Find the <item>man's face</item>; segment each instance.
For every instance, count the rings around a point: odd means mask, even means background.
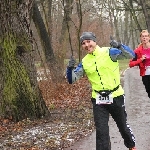
[[[141,34],[140,39],[143,44],[145,44],[149,42],[150,38],[149,33],[145,32]]]
[[[88,51],[86,52],[90,54],[93,53],[93,51],[94,51],[96,46],[96,42],[95,42],[92,40],[84,40],[82,43],[82,49],[86,51]]]

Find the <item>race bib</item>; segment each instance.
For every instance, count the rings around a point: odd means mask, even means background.
[[[109,104],[113,103],[113,99],[112,94],[107,95],[109,96],[104,97],[102,96],[98,93],[97,92],[96,99],[96,104],[100,104],[98,105],[103,104]]]
[[[150,75],[150,66],[145,66],[146,72],[145,70],[145,75]]]

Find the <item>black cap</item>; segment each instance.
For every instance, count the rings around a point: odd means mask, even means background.
[[[96,42],[96,37],[94,33],[90,32],[83,32],[80,38],[80,43],[81,43],[85,40],[94,40],[92,41]]]

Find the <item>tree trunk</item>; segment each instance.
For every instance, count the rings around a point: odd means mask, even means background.
[[[145,18],[146,25],[149,32],[150,32],[150,8],[149,4],[150,4],[148,0],[141,0],[141,4],[143,13]]]
[[[61,48],[60,52],[61,51],[62,60],[63,59],[64,59],[66,55],[68,44],[69,42],[70,53],[71,51],[70,56],[73,56],[73,52],[71,36],[71,29],[70,31],[71,23],[71,16],[73,7],[72,6],[73,0],[65,0],[63,1],[64,11],[64,15],[62,24],[61,33],[59,40],[59,44]]]
[[[63,77],[63,69],[59,67],[59,66],[55,58],[53,50],[51,45],[49,36],[45,26],[41,15],[36,2],[34,2],[33,5],[33,14],[32,18],[38,32],[41,42],[45,56],[46,59],[46,63],[50,71],[51,76],[52,80],[52,81],[57,82],[61,82]]]
[[[0,7],[0,30],[1,28],[0,37],[1,44],[0,51],[0,116],[6,118],[10,118],[14,120],[14,121],[18,121],[27,118],[35,119],[50,114],[43,99],[40,91],[38,85],[35,66],[34,61],[33,53],[34,53],[32,45],[32,36],[30,28],[29,17],[28,19],[29,13],[29,9],[33,1],[28,1],[27,5],[22,5],[17,1],[6,0],[8,1],[2,0]],[[15,9],[16,11],[12,11]]]

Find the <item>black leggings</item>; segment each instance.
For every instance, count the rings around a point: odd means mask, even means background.
[[[109,128],[108,123],[109,119],[109,115],[110,113],[112,117],[116,123],[119,130],[123,139],[124,139],[124,143],[127,148],[131,148],[135,146],[135,139],[131,129],[127,123],[127,115],[125,109],[124,101],[124,97],[122,94],[121,96],[115,97],[112,104],[104,104],[98,105],[96,104],[96,100],[92,98],[93,108],[94,118],[96,129],[96,150],[110,150],[110,145]]]
[[[150,75],[144,75],[146,76],[142,76],[142,81],[144,85],[149,98],[150,98]]]

